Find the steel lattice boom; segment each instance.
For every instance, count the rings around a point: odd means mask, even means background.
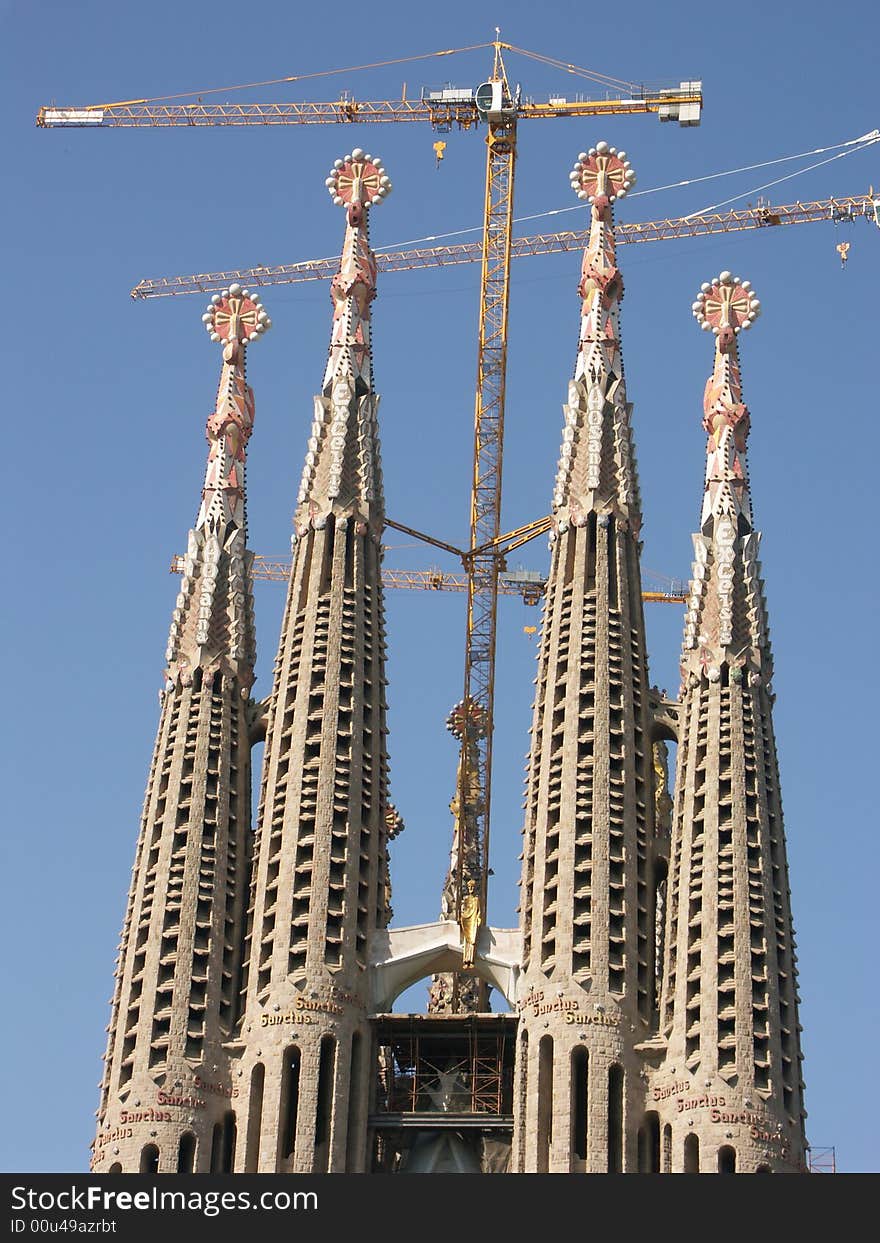
[[[844,222],[862,218],[876,221],[880,200],[868,194],[780,205],[760,204],[750,208],[616,225],[617,245],[623,245],[822,221]],[[331,279],[335,271],[335,259],[317,259],[294,263],[142,280],[130,291],[133,299],[219,292],[233,281],[259,286]],[[376,253],[378,271],[390,272],[465,264],[482,260],[482,242],[410,248]],[[582,250],[589,234],[582,229],[514,238],[511,244],[511,260],[529,256]]]

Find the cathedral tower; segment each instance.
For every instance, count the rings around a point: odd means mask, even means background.
[[[521,900],[522,968],[515,1102],[514,1169],[524,1172],[617,1172],[636,1168],[635,1116],[642,1108],[637,1044],[651,1034],[654,1011],[654,904],[651,721],[639,563],[640,502],[620,348],[619,305],[624,289],[616,263],[612,205],[635,181],[625,154],[601,143],[579,157],[571,176],[573,190],[590,203],[590,230],[579,288],[582,304],[579,349],[565,414],[562,449],[553,497],[552,558],[546,593],[528,771]]]
[[[253,394],[245,379],[245,348],[270,325],[259,299],[234,285],[213,299],[204,320],[212,340],[223,346],[223,363],[216,404],[205,429],[210,448],[200,511],[189,536],[181,586],[171,624],[159,727],[147,789],[119,955],[92,1165],[97,1172],[170,1172],[219,1169],[234,1141],[233,1086],[224,1043],[234,1032],[241,979],[241,938],[251,858],[249,713],[255,654],[250,552],[246,548],[245,456],[254,416]]]
[[[245,1095],[235,1169],[247,1172],[358,1172],[364,1167],[371,1056],[369,961],[370,937],[390,919],[386,842],[398,826],[387,795],[384,610],[380,569],[384,508],[370,337],[371,304],[376,292],[376,264],[368,239],[368,211],[388,193],[391,184],[378,158],[356,149],[335,165],[326,183],[334,203],[346,209],[346,230],[340,267],[330,287],[334,308],[329,358],[314,414],[294,522],[294,556],[267,718],[264,763],[247,935],[240,1069]]]
[[[748,282],[725,272],[703,287],[692,310],[703,328],[715,334],[714,371],[705,388],[703,425],[708,437],[704,495],[683,641],[680,728],[663,986],[661,1031],[669,1047],[653,1091],[663,1131],[663,1168],[675,1171],[765,1172],[804,1169],[805,1145],[795,958],[779,780],[772,721],[772,661],[758,551],[760,537],[753,527],[746,457],[750,415],[742,400],[738,344],[740,331],[751,327],[761,307]]]

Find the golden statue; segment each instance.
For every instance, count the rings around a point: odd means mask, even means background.
[[[476,939],[481,925],[481,910],[480,897],[475,891],[475,883],[474,879],[468,879],[466,886],[466,891],[461,900],[459,919],[462,941],[462,969],[473,969]]]

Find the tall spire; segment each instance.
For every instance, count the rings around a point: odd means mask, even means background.
[[[713,331],[716,341],[713,372],[705,387],[703,427],[708,436],[705,481],[699,534],[694,537],[695,561],[685,629],[682,674],[704,670],[715,681],[726,663],[738,678],[746,667],[758,677],[772,673],[765,607],[758,572],[757,554],[760,537],[753,529],[746,452],[750,421],[747,407],[743,403],[737,338],[742,330],[751,328],[761,309],[749,283],[724,271],[710,283],[705,282],[691,310],[704,331]]]
[[[245,550],[247,537],[245,484],[246,450],[253,426],[254,398],[245,376],[245,355],[248,342],[256,341],[272,324],[259,298],[235,284],[214,297],[202,319],[212,341],[222,343],[222,366],[215,407],[207,421],[206,432],[209,448],[201,505],[194,529],[189,534],[180,591],[172,619],[166,656],[168,663],[166,678],[169,685],[191,679],[196,668],[233,668],[248,691],[254,680],[255,638],[250,574],[253,556]]]
[[[223,361],[216,403],[207,421],[208,459],[198,519],[189,534],[183,579],[172,618],[159,723],[119,955],[93,1165],[98,1171],[187,1172],[219,1168],[234,1139],[235,1123],[228,1102],[237,1095],[225,1046],[236,1023],[251,850],[250,716],[255,650],[251,577],[252,554],[246,547],[245,456],[254,416],[254,396],[245,379],[245,348],[270,326],[259,300],[235,285],[214,298],[203,319],[213,341],[223,344]]]
[[[749,415],[742,399],[738,335],[753,324],[761,308],[748,282],[724,272],[703,287],[692,309],[702,328],[715,334],[714,368],[705,390],[703,427],[708,437],[704,494],[683,643],[681,703],[663,976],[660,1035],[667,1051],[651,1087],[664,1139],[665,1169],[733,1172],[789,1171],[806,1168],[795,955],[779,777],[772,720],[771,657],[758,551],[759,534],[753,529],[746,457]]]
[[[570,383],[568,404],[564,407],[565,427],[553,498],[553,512],[580,525],[589,511],[618,514],[637,531],[641,520],[637,478],[633,456],[620,341],[619,308],[624,292],[622,276],[617,266],[612,203],[624,197],[636,180],[626,153],[602,143],[579,155],[569,179],[578,197],[591,203],[590,233],[584,253],[578,290],[582,300],[580,335],[574,376]]]
[[[635,181],[625,154],[602,143],[580,155],[570,178],[577,195],[590,202],[590,232],[580,279],[581,323],[578,354],[564,414],[563,442],[553,499],[552,559],[547,585],[528,770],[521,898],[523,973],[516,1099],[527,1103],[516,1119],[514,1165],[521,1172],[617,1172],[635,1168],[636,1154],[623,1132],[624,1101],[637,1099],[639,1064],[635,1045],[651,1035],[655,1009],[655,907],[659,873],[655,838],[650,705],[639,565],[640,506],[620,347],[619,304],[624,285],[616,264],[612,205]]]
[[[367,1067],[371,1046],[368,966],[372,937],[391,920],[387,846],[402,825],[387,796],[384,610],[381,577],[381,539],[384,517],[370,334],[376,267],[368,237],[368,211],[387,195],[391,185],[378,158],[356,149],[335,164],[327,183],[334,204],[345,207],[346,225],[340,269],[332,283],[333,315],[329,357],[315,411],[294,518],[294,556],[269,705],[251,903],[248,917],[241,1066],[249,1090],[240,1125],[248,1132],[239,1167],[250,1172],[331,1172],[364,1170],[370,1077]]]
[[[336,163],[325,183],[335,205],[345,206],[347,223],[340,266],[330,286],[334,309],[330,347],[321,394],[315,397],[313,421],[294,521],[298,537],[310,528],[323,526],[329,513],[347,516],[375,532],[381,530],[385,519],[377,423],[379,397],[373,390],[371,339],[371,304],[376,295],[376,260],[369,243],[369,208],[383,201],[392,185],[379,159],[357,148]]]

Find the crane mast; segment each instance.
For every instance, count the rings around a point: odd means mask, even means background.
[[[510,271],[517,130],[516,114],[505,74],[500,47],[496,46],[492,79],[479,89],[486,94],[488,130],[484,209],[470,529],[468,581],[464,679],[457,793],[460,807],[465,808],[470,764],[475,761],[478,797],[472,809],[472,841],[459,847],[454,889],[457,919],[465,880],[475,880],[484,920],[488,906],[488,863],[494,709],[494,678],[500,557],[495,545],[500,536],[501,498]],[[475,987],[477,1009],[487,1009],[486,986],[482,982]],[[454,985],[453,1008],[457,1008],[458,987]]]

